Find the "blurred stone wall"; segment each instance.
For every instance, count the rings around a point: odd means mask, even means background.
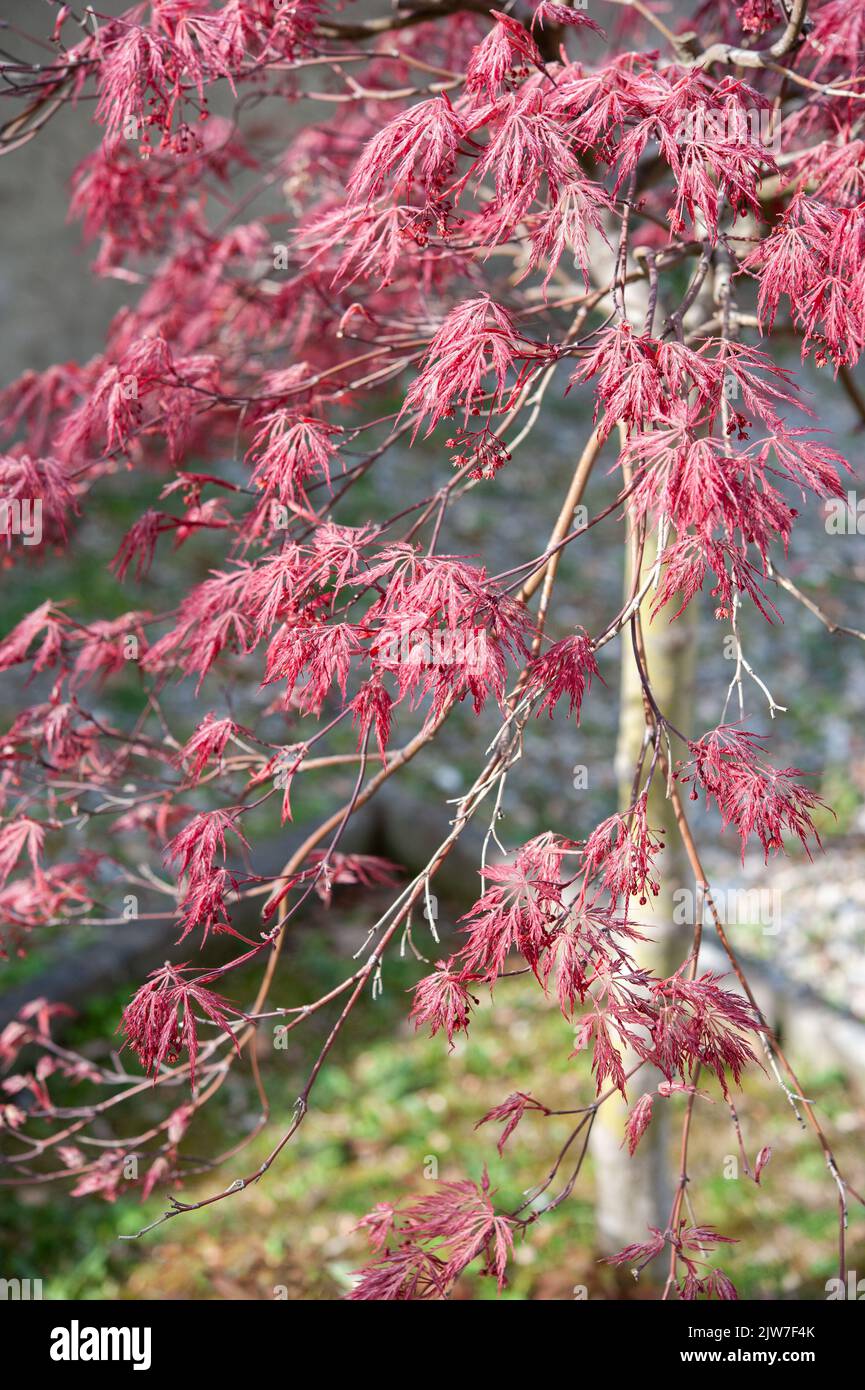
[[[101,348],[107,323],[128,293],[128,286],[91,276],[89,267],[95,251],[83,245],[79,225],[66,223],[69,180],[77,164],[101,138],[92,121],[92,99],[75,106],[66,105],[30,143],[0,159],[0,348],[0,382],[4,384],[28,368],[41,369],[64,359],[84,360]],[[45,38],[52,32],[54,7],[42,0],[2,0],[0,44],[8,53],[31,61],[50,61],[50,51],[39,50],[23,36],[29,33]],[[100,0],[99,11],[108,14],[121,12],[129,6],[121,0]],[[0,119],[9,120],[20,108],[16,99],[0,100]]]

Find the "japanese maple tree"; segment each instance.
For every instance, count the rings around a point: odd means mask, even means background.
[[[842,1278],[849,1191],[817,1113],[758,1008],[707,884],[686,803],[704,796],[717,828],[772,857],[791,840],[816,849],[818,795],[800,771],[772,763],[771,744],[748,725],[740,679],[738,719],[719,701],[716,728],[679,730],[656,700],[642,645],[647,596],[659,625],[696,603],[726,636],[747,604],[772,623],[804,596],[780,570],[803,501],[844,496],[849,466],[818,426],[795,372],[777,361],[772,336],[791,335],[841,392],[865,346],[865,38],[861,0],[757,0],[700,7],[677,27],[656,0],[593,0],[592,6],[514,0],[502,11],[475,0],[353,7],[324,0],[150,0],[111,18],[82,3],[54,4],[53,55],[38,66],[2,60],[14,108],[0,142],[13,159],[73,103],[91,103],[94,147],[72,177],[71,213],[95,248],[94,273],[126,282],[129,295],[97,358],[24,373],[2,391],[5,561],[35,566],[40,554],[15,544],[13,504],[40,502],[45,541],[67,554],[99,488],[133,473],[150,501],[115,537],[114,577],[130,598],[124,615],[85,622],[67,594],[54,592],[1,639],[0,670],[26,672],[27,702],[3,736],[0,895],[7,949],[18,953],[46,927],[98,919],[107,882],[150,894],[177,926],[176,957],[139,983],[118,1022],[126,1051],[106,1062],[73,1052],[54,1036],[57,1007],[34,1001],[2,1035],[7,1174],[22,1182],[72,1179],[76,1194],[116,1195],[127,1154],[143,1157],[142,1189],[169,1189],[163,1221],[225,1199],[266,1175],[314,1105],[316,1080],[363,994],[378,987],[453,846],[473,821],[489,824],[476,901],[418,969],[410,1017],[442,1047],[469,1030],[479,999],[520,969],[533,974],[540,1007],[559,1008],[574,1030],[576,1104],[570,1141],[519,1209],[503,1209],[485,1174],[481,1131],[477,1173],[365,1218],[372,1251],[352,1298],[442,1299],[473,1261],[503,1287],[514,1245],[574,1190],[597,1110],[645,1067],[660,1079],[632,1108],[623,1139],[633,1153],[662,1105],[684,1104],[682,1170],[667,1224],[615,1258],[636,1267],[667,1261],[666,1295],[736,1297],[721,1234],[697,1223],[685,1198],[688,1135],[707,1092],[726,1100],[751,1066],[763,1065],[813,1132],[837,1191]],[[563,825],[503,846],[494,827],[511,766],[558,721],[575,720],[601,687],[597,653],[615,640],[634,656],[642,682],[646,731],[629,805],[577,841]],[[331,1019],[325,1041],[267,1162],[188,1203],[178,1179],[184,1132],[233,1067],[253,1069],[259,1028],[298,1028],[321,1010]],[[351,818],[433,740],[456,708],[496,710],[499,731],[458,801],[448,834],[416,875],[344,847]],[[499,573],[483,557],[443,553],[446,516],[469,491],[483,490],[485,525],[494,531],[501,469],[542,471],[531,433],[555,394],[573,408],[576,470],[565,497],[550,502],[550,542]],[[726,979],[701,967],[702,912],[680,968],[664,979],[636,963],[634,908],[659,894],[666,844],[650,820],[649,789],[661,784],[731,967]],[[276,963],[292,920],[343,882],[391,895],[337,989],[281,1014]],[[563,626],[555,604],[560,555],[596,525],[631,556],[632,592],[598,631]],[[257,867],[252,812],[276,829],[336,758],[352,766],[355,787],[271,875]],[[358,521],[354,491],[387,454],[424,439],[431,465],[414,504]],[[503,1125],[498,1145],[550,1115],[540,1075],[477,1121]],[[116,1117],[149,1087],[164,1100],[162,1119],[133,1137]],[[140,686],[136,711],[106,716],[105,694],[132,663]],[[614,504],[592,507],[591,477],[605,469],[617,479]],[[186,546],[205,535],[220,558],[202,579]],[[170,571],[182,597],[161,612],[153,562]],[[186,682],[185,721],[166,708],[165,691]],[[259,989],[239,999],[232,975],[258,969]],[[81,1088],[77,1105],[56,1103],[58,1081]],[[234,688],[265,691],[238,713]],[[205,954],[217,935],[230,948],[216,965]],[[85,819],[98,833],[81,849]]]

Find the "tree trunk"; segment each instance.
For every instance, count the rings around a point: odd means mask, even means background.
[[[599,1110],[590,1140],[596,1175],[596,1243],[604,1254],[614,1253],[630,1242],[644,1239],[648,1225],[666,1228],[672,1200],[671,1167],[665,1106],[656,1106],[654,1119],[633,1157],[622,1146],[627,1111],[643,1093],[654,1089],[662,1077],[648,1066],[636,1075],[628,1087],[629,1105],[616,1095]],[[673,925],[674,890],[690,882],[689,870],[678,841],[671,805],[666,798],[664,779],[656,774],[649,795],[649,826],[654,830],[664,829],[667,847],[660,859],[661,894],[642,907],[632,900],[628,914],[651,940],[637,944],[634,954],[638,964],[659,975],[667,975],[679,965],[687,949],[689,929]],[[673,625],[663,613],[651,624],[649,620],[652,593],[645,599],[641,613],[648,674],[659,706],[678,728],[689,728],[693,686],[695,605],[691,605]],[[620,720],[616,759],[620,810],[625,811],[631,805],[633,777],[645,730],[642,690],[627,631],[622,640],[623,657],[620,688]],[[656,557],[649,541],[644,560],[644,573],[648,572]],[[631,594],[631,573],[627,573],[625,595]],[[638,1059],[626,1058],[626,1068]]]

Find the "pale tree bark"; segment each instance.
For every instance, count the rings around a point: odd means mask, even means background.
[[[595,1176],[596,1245],[602,1254],[614,1253],[633,1241],[644,1239],[649,1224],[665,1229],[670,1215],[676,1159],[672,1152],[665,1105],[655,1105],[655,1117],[632,1158],[623,1142],[627,1112],[643,1092],[654,1089],[662,1077],[648,1066],[636,1074],[628,1088],[628,1102],[612,1097],[597,1113],[590,1140]],[[692,927],[674,925],[675,891],[684,886],[693,888],[693,879],[681,846],[663,777],[655,777],[649,794],[649,826],[663,832],[667,847],[659,859],[661,894],[642,908],[633,900],[628,907],[629,915],[650,939],[633,950],[638,964],[661,976],[677,968],[688,951]],[[677,728],[687,731],[691,725],[697,604],[691,604],[673,624],[669,620],[670,609],[650,621],[654,591],[641,604],[640,617],[647,670],[658,705]],[[646,729],[642,690],[628,630],[624,631],[621,644],[620,713],[616,757],[619,810],[626,811],[632,803],[634,773]],[[649,298],[646,280],[628,287],[625,310],[635,332],[643,332]],[[683,321],[685,330],[711,316],[714,309],[714,276],[709,275]],[[634,589],[630,545],[624,583],[626,602],[643,581],[657,560],[656,536],[647,535],[640,581]],[[664,321],[666,306],[657,304],[657,320]],[[625,1070],[638,1059],[625,1057]],[[651,1278],[651,1267],[642,1278],[645,1283]]]
[[[654,1089],[662,1077],[648,1066],[636,1075],[628,1087],[629,1105],[616,1096],[600,1107],[592,1132],[592,1150],[596,1179],[596,1243],[603,1254],[613,1253],[632,1241],[644,1239],[649,1224],[665,1229],[672,1202],[671,1174],[675,1166],[670,1149],[665,1107],[657,1104],[653,1121],[632,1158],[622,1143],[628,1110],[644,1092]],[[663,829],[667,846],[658,864],[661,870],[661,894],[641,908],[632,900],[628,914],[652,940],[637,944],[634,954],[638,964],[661,976],[677,968],[687,952],[690,927],[674,925],[674,892],[682,886],[692,886],[692,879],[678,841],[671,805],[666,798],[664,778],[655,777],[649,795],[649,824],[653,831]],[[689,729],[692,698],[694,662],[694,604],[672,625],[664,613],[649,622],[652,593],[644,601],[641,614],[648,673],[658,705],[677,727]],[[616,759],[620,811],[629,809],[634,775],[646,728],[641,685],[629,640],[625,640],[620,685],[620,717]],[[644,572],[648,573],[656,557],[650,541],[645,549]],[[625,595],[631,594],[632,575],[626,574]],[[627,1057],[626,1069],[637,1059]]]

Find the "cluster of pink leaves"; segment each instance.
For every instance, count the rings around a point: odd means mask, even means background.
[[[760,284],[759,307],[765,325],[772,329],[783,296],[803,337],[803,357],[812,352],[819,367],[831,360],[840,365],[858,362],[865,345],[865,202],[860,200],[849,206],[838,206],[800,192],[791,202],[778,226],[752,253],[745,265],[758,271]]]
[[[723,1270],[708,1263],[706,1256],[712,1254],[720,1245],[733,1243],[732,1239],[719,1234],[711,1228],[682,1225],[674,1236],[652,1226],[648,1240],[629,1245],[611,1259],[611,1263],[630,1266],[635,1276],[671,1244],[675,1250],[678,1264],[682,1267],[678,1285],[680,1297],[689,1301],[701,1296],[729,1301],[737,1298],[735,1287]]]
[[[513,1249],[513,1221],[495,1212],[486,1172],[480,1185],[469,1181],[442,1183],[436,1192],[418,1199],[404,1209],[381,1203],[359,1224],[367,1230],[373,1257],[349,1297],[353,1300],[419,1301],[444,1298],[466,1266],[482,1258],[482,1274],[494,1276],[500,1291],[504,1287],[507,1263]]]
[[[745,1035],[756,1026],[752,1012],[739,995],[721,987],[713,974],[688,979],[684,967],[667,979],[658,979],[635,964],[626,943],[644,939],[626,914],[636,878],[638,892],[650,877],[649,858],[660,846],[645,829],[644,805],[631,819],[616,816],[599,828],[582,848],[548,833],[522,846],[511,863],[487,867],[484,875],[490,885],[465,917],[466,945],[417,985],[412,1015],[417,1027],[428,1023],[432,1034],[443,1031],[452,1047],[455,1033],[468,1030],[474,989],[482,981],[492,986],[505,972],[513,952],[521,956],[546,992],[552,980],[564,1017],[578,1017],[575,1054],[590,1046],[598,1096],[610,1082],[625,1095],[627,1080],[623,1055],[627,1050],[658,1068],[669,1081],[686,1081],[699,1066],[714,1073],[726,1094],[729,1075],[737,1085],[743,1069],[754,1057]],[[572,856],[578,860],[573,875],[564,871]]]
[[[167,965],[156,971],[124,1010],[122,1024],[128,1046],[136,1053],[147,1075],[153,1075],[161,1065],[176,1062],[184,1048],[188,1054],[192,1083],[198,1054],[198,1035],[194,1009],[198,1008],[213,1023],[235,1041],[228,1019],[228,1013],[239,1014],[199,980],[183,979],[188,967]]]
[[[732,824],[740,835],[743,859],[746,847],[753,838],[759,840],[767,862],[769,853],[783,851],[785,837],[797,837],[807,852],[809,837],[820,843],[811,813],[825,804],[814,790],[798,780],[804,774],[797,768],[774,768],[763,756],[765,737],[725,724],[690,745],[691,760],[676,774],[683,783],[693,782],[692,797],[696,799],[698,786],[705,791],[707,801],[714,801],[721,815],[723,827]]]

